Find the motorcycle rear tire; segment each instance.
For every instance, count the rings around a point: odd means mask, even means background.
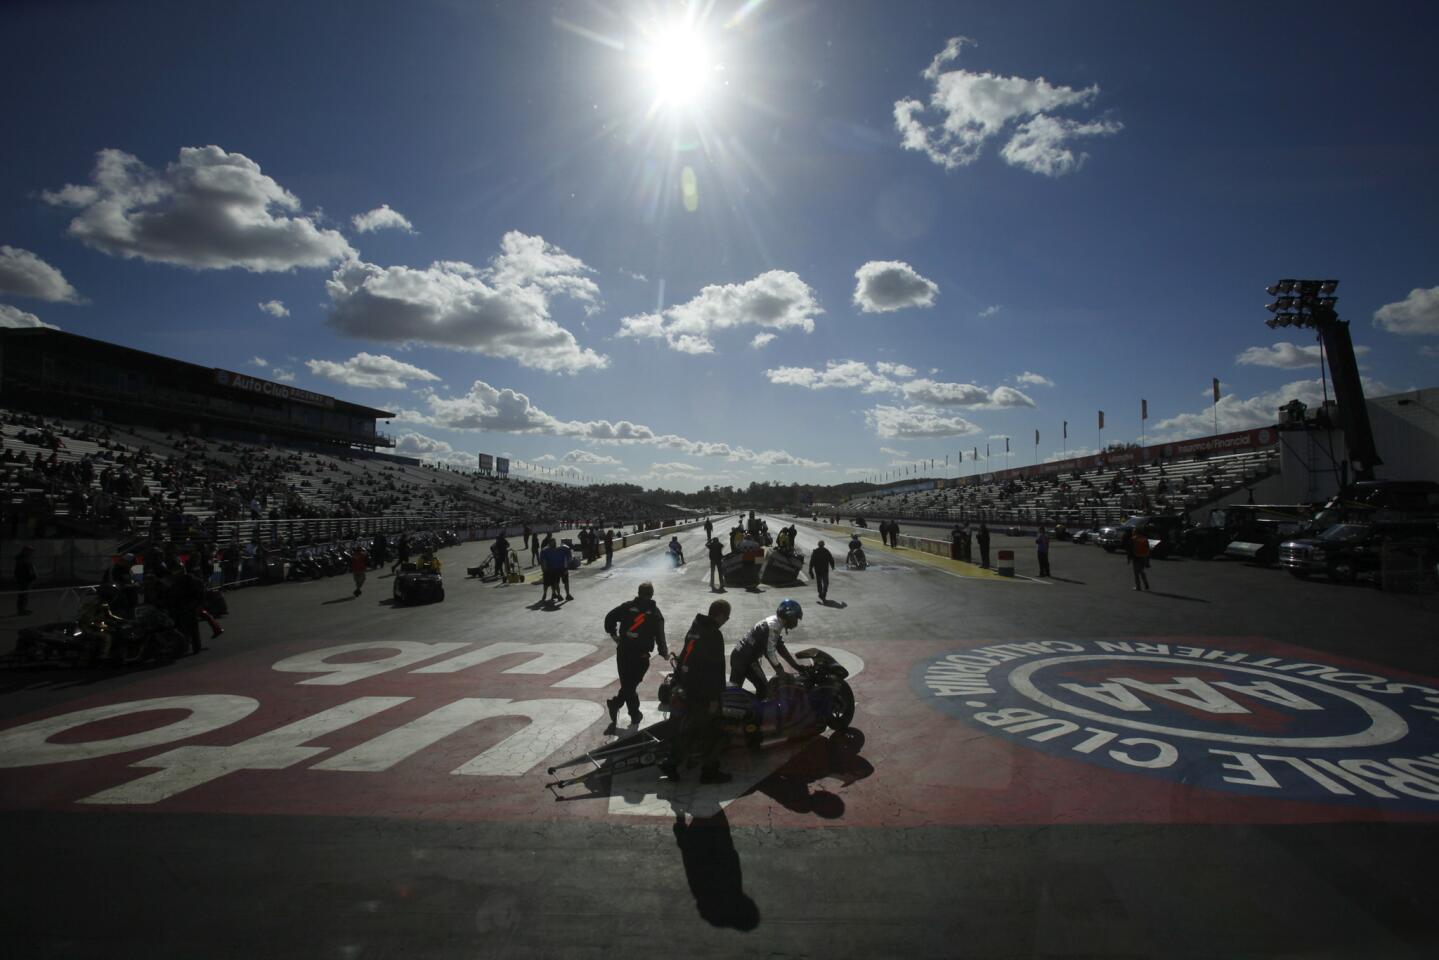
[[[838,732],[848,729],[853,719],[855,711],[855,699],[851,688],[846,682],[841,680],[837,684],[831,701],[829,714],[825,719],[825,724],[832,730]]]

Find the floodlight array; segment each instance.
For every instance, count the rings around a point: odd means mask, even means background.
[[[1265,322],[1270,329],[1280,327],[1318,328],[1320,324],[1336,319],[1335,305],[1339,299],[1334,295],[1338,285],[1338,280],[1305,280],[1283,279],[1266,287],[1266,292],[1277,298],[1265,307],[1273,316]]]

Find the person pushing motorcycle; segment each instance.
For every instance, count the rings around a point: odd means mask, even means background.
[[[669,756],[660,765],[660,780],[673,782],[679,779],[679,764],[698,751],[701,760],[700,783],[717,784],[728,782],[733,777],[719,768],[718,755],[721,744],[720,704],[724,689],[724,639],[720,630],[728,620],[732,608],[726,600],[718,599],[711,603],[707,614],[697,614],[686,636],[680,653],[675,659],[676,694],[671,704],[674,732],[669,742]]]
[[[758,698],[766,700],[769,684],[759,663],[762,658],[768,660],[777,676],[785,672],[779,662],[781,658],[798,674],[802,669],[789,652],[783,641],[783,634],[796,629],[802,616],[801,604],[792,599],[784,599],[778,606],[775,614],[760,621],[740,640],[730,657],[730,685],[742,686],[746,679],[752,681]]]

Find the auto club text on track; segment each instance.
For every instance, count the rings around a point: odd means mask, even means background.
[[[1043,640],[994,644],[945,654],[922,664],[913,684],[941,709],[1023,745],[1106,766],[1164,775],[1191,786],[1296,799],[1431,806],[1439,802],[1439,688],[1323,663],[1198,646],[1148,642]]]
[[[594,725],[605,709],[593,700],[548,697],[532,699],[465,697],[448,703],[312,765],[308,769],[363,773],[380,773],[480,721],[502,718],[526,719],[527,724],[450,772],[464,776],[522,777]],[[72,711],[0,731],[0,770],[88,760],[166,745],[217,731],[250,717],[262,704],[245,695],[204,693],[139,699]],[[351,699],[231,745],[186,745],[134,761],[128,766],[156,772],[76,800],[88,804],[153,804],[240,771],[284,770],[331,751],[311,742],[415,699],[408,696],[364,696]],[[453,674],[496,659],[521,655],[531,658],[502,671],[507,674],[546,675],[561,671],[597,653],[596,645],[579,642],[498,642],[476,647],[468,642],[371,641],[318,648],[273,663],[275,672],[309,675],[297,683],[306,686],[340,686],[410,667],[410,674]],[[185,717],[125,735],[76,738],[71,732],[110,721],[166,711],[185,711]],[[602,689],[616,682],[613,661],[607,659],[549,684],[552,688]],[[844,664],[853,676],[863,670],[863,660],[845,650],[827,646],[821,648]],[[334,659],[379,651],[390,653],[378,659],[341,661]],[[439,662],[415,666],[453,653]]]

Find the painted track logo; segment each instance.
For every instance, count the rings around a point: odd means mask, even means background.
[[[920,663],[911,674],[911,686],[943,711],[1024,746],[1118,770],[1142,772],[1197,787],[1249,795],[1432,811],[1439,807],[1439,689],[1327,664],[1189,645],[1097,640],[1049,640],[997,644],[945,654]]]

